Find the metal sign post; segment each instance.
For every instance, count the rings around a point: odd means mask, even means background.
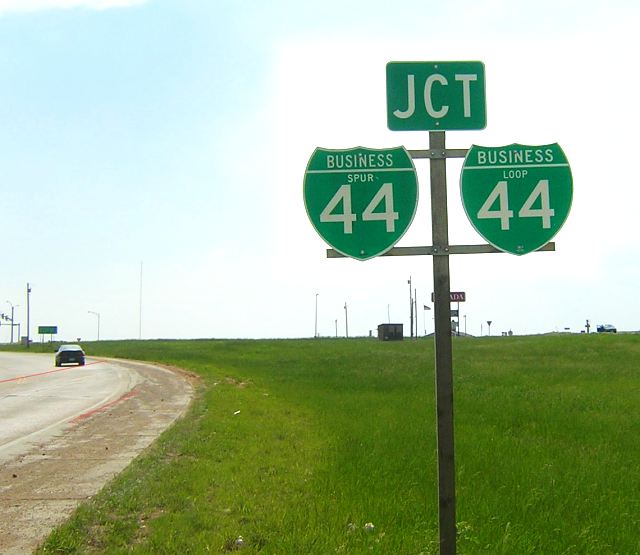
[[[433,257],[435,337],[436,381],[437,435],[439,508],[440,550],[441,555],[453,555],[456,551],[455,475],[454,452],[452,343],[450,312],[450,287],[446,165],[445,132],[429,132],[429,143],[432,156],[430,162]]]

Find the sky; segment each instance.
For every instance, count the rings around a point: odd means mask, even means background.
[[[14,315],[14,340],[27,332],[27,283],[30,287],[30,336],[38,342],[37,326],[58,326],[58,340],[94,340],[100,338],[286,338],[341,335],[364,336],[386,322],[409,324],[409,278],[417,298],[419,334],[433,333],[432,289],[432,257],[380,257],[366,261],[325,258],[326,244],[309,222],[303,200],[304,171],[315,148],[428,148],[428,132],[387,129],[385,66],[390,61],[482,61],[485,65],[487,125],[482,131],[447,131],[447,147],[561,144],[573,173],[573,203],[568,219],[555,238],[556,252],[451,255],[451,290],[467,293],[460,309],[462,330],[474,335],[503,333],[526,334],[583,330],[586,324],[612,323],[620,330],[640,331],[640,246],[637,229],[640,190],[634,162],[639,124],[637,55],[640,6],[635,0],[555,1],[462,0],[454,3],[425,1],[327,0],[321,4],[282,0],[0,0],[0,312]],[[462,159],[447,161],[450,244],[486,244],[470,224],[462,206],[459,183]],[[397,246],[431,245],[429,162],[416,159],[420,198],[414,221]],[[0,342],[10,342],[10,326],[1,321]]]

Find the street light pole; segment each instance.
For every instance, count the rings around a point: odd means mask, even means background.
[[[97,341],[101,340],[100,339],[100,313],[89,310],[88,313],[90,313],[96,316],[97,316]]]

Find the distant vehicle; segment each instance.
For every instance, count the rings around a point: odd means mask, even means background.
[[[597,326],[597,332],[600,333],[617,333],[617,330],[615,326],[608,324],[601,324]]]
[[[55,366],[59,367],[66,363],[76,363],[81,366],[85,365],[85,354],[82,348],[76,344],[68,344],[66,345],[61,345],[56,352],[55,357]]]

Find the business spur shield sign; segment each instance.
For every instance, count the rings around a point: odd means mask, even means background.
[[[366,260],[382,254],[391,248],[404,234],[412,222],[417,207],[418,191],[416,171],[409,153],[402,147],[379,149],[357,147],[344,150],[317,148],[309,160],[304,179],[304,201],[308,216],[315,229],[325,241],[341,254],[360,260]]]
[[[482,237],[498,249],[513,254],[522,255],[539,249],[554,237],[564,223],[570,210],[573,194],[572,175],[568,161],[560,146],[555,144],[533,146],[517,144],[495,147],[473,146],[469,149],[462,168],[460,185],[463,206],[471,223]]]

